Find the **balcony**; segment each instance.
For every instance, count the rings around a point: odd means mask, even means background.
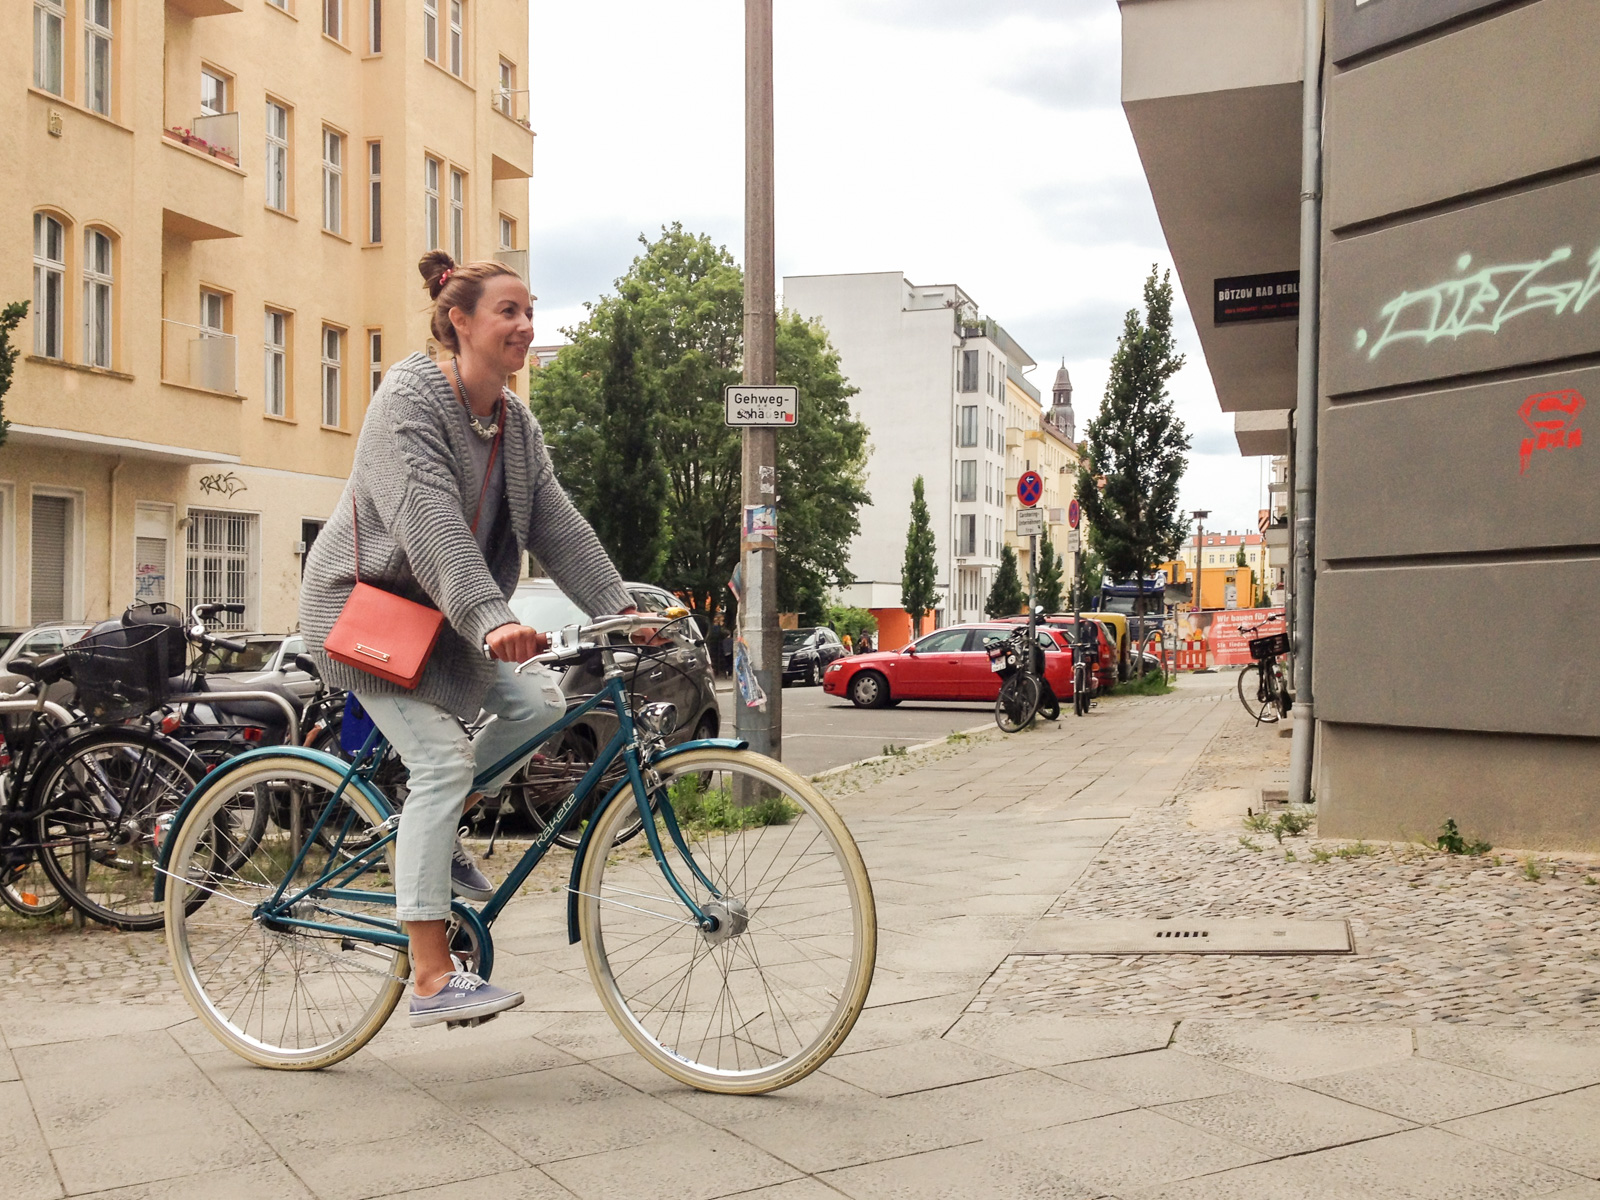
[[[494,260],[515,270],[525,284],[531,287],[529,272],[529,250],[501,250],[494,253]]]
[[[170,10],[191,18],[234,14],[242,11],[242,5],[234,0],[166,0],[166,7]]]
[[[191,128],[189,141],[166,130],[160,183],[163,208],[163,231],[193,241],[241,236],[245,174],[237,165],[192,143],[200,140]],[[238,149],[237,114],[226,114],[224,121],[231,119],[234,152]],[[226,123],[214,131],[226,136],[230,131]]]
[[[495,181],[532,178],[533,131],[527,114],[528,94],[525,90],[516,91],[497,89],[491,95],[491,105],[501,119],[491,121],[492,176]]]
[[[162,320],[162,382],[231,395],[237,394],[237,340],[233,335],[198,326],[170,320]]]

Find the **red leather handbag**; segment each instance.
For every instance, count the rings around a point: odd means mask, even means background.
[[[335,660],[410,690],[417,686],[445,623],[443,612],[360,581],[358,523],[354,526],[356,584],[323,644],[328,655]],[[496,434],[471,528],[475,535],[484,499],[500,445],[500,433]],[[356,501],[352,495],[353,521],[356,521]]]

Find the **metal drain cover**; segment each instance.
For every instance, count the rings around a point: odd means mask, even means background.
[[[1354,953],[1353,938],[1347,920],[1308,921],[1268,919],[1088,919],[1044,917],[1024,936],[1010,953],[1017,955],[1074,954],[1094,955],[1195,954],[1289,955]]]

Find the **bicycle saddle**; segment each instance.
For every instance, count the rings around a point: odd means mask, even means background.
[[[229,699],[226,693],[241,691],[266,691],[282,696],[297,714],[303,706],[299,698],[285,686],[272,682],[247,683],[205,675],[192,681],[194,686],[186,690],[210,694],[216,698],[209,702],[219,713],[256,724],[277,727],[286,724],[283,710],[271,701],[256,699]]]
[[[70,671],[66,654],[57,652],[41,659],[18,658],[12,661],[8,669],[13,673],[44,684],[51,684],[69,677]]]

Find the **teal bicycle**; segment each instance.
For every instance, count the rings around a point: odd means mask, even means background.
[[[528,661],[555,664],[599,659],[606,680],[601,691],[479,777],[480,784],[596,709],[615,716],[616,731],[489,901],[479,909],[456,900],[451,909],[452,949],[465,967],[487,978],[495,967],[491,927],[563,831],[582,827],[565,894],[568,940],[579,943],[602,1004],[626,1040],[665,1074],[700,1090],[737,1094],[767,1093],[806,1077],[839,1048],[864,1006],[876,957],[876,917],[871,885],[857,847],[838,815],[809,782],[739,741],[713,738],[667,747],[677,716],[666,703],[631,708],[611,640],[647,626],[662,626],[661,616],[627,615],[564,631],[562,646]],[[387,749],[375,732],[352,763],[299,746],[253,750],[216,768],[187,797],[162,841],[158,885],[174,972],[199,1020],[230,1049],[256,1065],[312,1070],[339,1062],[367,1044],[393,1012],[409,977],[408,940],[396,917],[391,871],[398,818],[372,780]],[[239,819],[252,804],[290,815],[287,825]],[[600,782],[619,760],[622,780]]]

